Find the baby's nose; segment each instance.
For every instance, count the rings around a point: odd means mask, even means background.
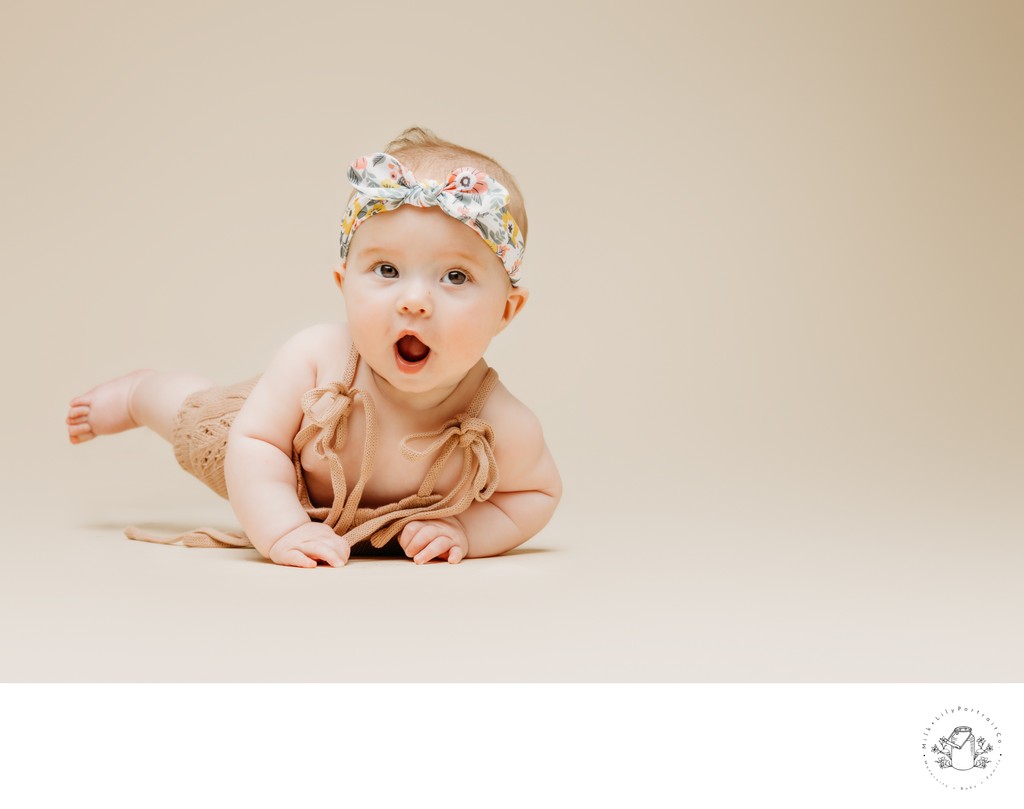
[[[429,315],[432,308],[429,293],[417,287],[413,287],[404,291],[399,300],[399,309],[403,314],[424,315]]]

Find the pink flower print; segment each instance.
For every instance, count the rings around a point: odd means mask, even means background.
[[[352,166],[358,171],[363,171],[366,167],[367,163],[366,156],[359,158],[353,162]]]
[[[487,175],[480,171],[470,168],[463,168],[454,173],[454,185],[456,190],[465,193],[481,194],[487,192],[489,185],[487,181]]]

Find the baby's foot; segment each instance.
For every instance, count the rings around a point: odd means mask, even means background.
[[[156,371],[142,369],[106,382],[71,400],[67,419],[69,439],[73,444],[81,443],[102,435],[116,433],[140,426],[132,415],[130,405],[132,394],[141,380]]]

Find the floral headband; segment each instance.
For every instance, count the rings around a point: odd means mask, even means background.
[[[519,280],[519,272],[525,245],[522,234],[508,208],[509,193],[501,183],[477,169],[466,167],[452,171],[444,185],[434,180],[417,181],[412,171],[386,152],[378,152],[355,159],[348,168],[348,179],[358,192],[350,202],[343,220],[340,243],[343,268],[356,229],[372,215],[409,204],[421,207],[437,206],[445,213],[469,226],[482,238],[501,260],[514,286]]]

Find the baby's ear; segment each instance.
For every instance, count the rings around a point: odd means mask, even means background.
[[[339,289],[343,289],[343,285],[345,272],[345,268],[338,264],[333,273],[335,282]]]
[[[520,287],[512,287],[508,294],[503,312],[499,331],[503,330],[519,313],[525,305],[530,293],[526,288]]]

